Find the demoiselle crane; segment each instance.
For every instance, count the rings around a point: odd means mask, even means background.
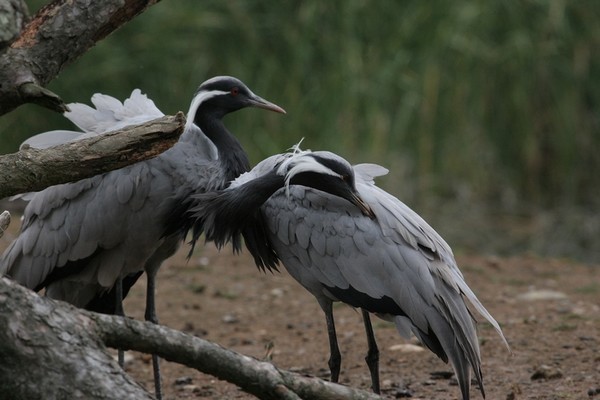
[[[244,83],[234,77],[220,76],[208,80],[200,85],[191,102],[184,131],[175,146],[155,158],[78,182],[54,186],[24,197],[30,200],[25,210],[20,234],[0,258],[0,271],[25,286],[37,291],[45,288],[47,296],[66,301],[79,307],[106,313],[122,313],[121,300],[143,271],[147,274],[146,320],[157,323],[154,295],[156,274],[162,262],[174,253],[185,237],[179,231],[165,237],[163,223],[170,213],[171,199],[223,188],[236,177],[249,169],[249,161],[240,143],[226,128],[222,120],[225,115],[246,107],[257,107],[285,114],[282,108],[255,95]],[[163,115],[147,97],[137,90],[123,103],[109,96],[96,94],[92,99],[97,109],[81,104],[71,104],[67,117],[81,128],[83,132],[53,131],[31,138],[27,143],[34,147],[46,147],[153,119]],[[156,395],[161,397],[160,372],[157,357],[153,356]]]
[[[329,152],[300,151],[297,147],[294,152],[272,156],[238,178],[227,189],[188,197],[180,206],[194,215],[180,229],[193,231],[193,242],[203,233],[220,247],[231,241],[236,251],[241,249],[240,235],[244,236],[248,248],[252,254],[274,251],[292,277],[314,295],[325,314],[329,339],[331,380],[337,382],[339,377],[341,357],[337,342],[332,306],[333,301],[340,301],[361,309],[368,340],[367,363],[371,374],[373,391],[379,392],[378,352],[369,313],[394,322],[399,333],[407,339],[412,333],[428,348],[445,362],[451,361],[464,400],[469,399],[471,369],[484,397],[480,353],[474,318],[467,307],[468,302],[492,325],[508,347],[500,327],[465,282],[448,244],[417,214],[399,200],[375,185],[374,178],[388,173],[385,168],[372,164],[351,165],[341,157]],[[266,237],[248,237],[246,228],[254,224],[267,226]]]

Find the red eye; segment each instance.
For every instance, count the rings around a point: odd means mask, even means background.
[[[237,96],[239,93],[239,88],[237,87],[233,87],[230,91],[231,95],[233,96]]]

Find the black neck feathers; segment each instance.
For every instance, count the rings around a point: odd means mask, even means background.
[[[197,112],[195,122],[206,136],[213,142],[217,149],[222,166],[224,170],[227,181],[231,181],[244,172],[250,170],[250,164],[246,153],[237,139],[234,135],[230,133],[223,123],[222,118],[225,114],[222,109],[205,105],[201,105]]]

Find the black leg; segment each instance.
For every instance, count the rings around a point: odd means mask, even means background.
[[[340,371],[341,367],[341,356],[338,345],[332,308],[332,303],[330,300],[328,303],[322,306],[325,314],[327,326],[328,335],[330,347],[330,356],[328,364],[330,369],[331,375],[331,382],[337,383],[339,380]]]
[[[375,394],[380,394],[379,371],[379,352],[373,330],[369,314],[366,310],[362,309],[362,313],[368,344],[368,352],[365,360],[368,366],[371,375],[372,385],[372,389]]]
[[[115,283],[115,315],[124,317],[123,300],[123,286],[122,279],[120,276]],[[122,349],[118,349],[118,362],[121,368],[124,368],[124,352]]]
[[[158,325],[158,320],[155,305],[155,273],[147,273],[148,280],[147,283],[147,293],[145,319]],[[159,359],[157,355],[153,354],[152,357],[153,368],[155,388],[155,395],[158,400],[162,400],[162,390],[160,370]]]

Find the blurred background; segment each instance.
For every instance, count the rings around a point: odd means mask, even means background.
[[[600,251],[600,2],[547,0],[491,1],[456,0],[439,2],[368,0],[289,1],[247,0],[164,0],[100,43],[69,67],[48,86],[67,102],[88,102],[92,94],[99,91],[124,100],[134,88],[141,88],[167,115],[186,110],[198,84],[214,75],[233,75],[243,80],[256,93],[286,108],[287,116],[244,111],[228,118],[227,125],[247,149],[253,164],[274,153],[281,153],[304,137],[303,147],[335,151],[353,163],[374,162],[390,168],[390,174],[377,182],[422,215],[459,252],[506,255],[525,253],[599,263]],[[64,117],[30,104],[0,118],[0,154],[14,152],[25,138],[43,131],[71,126]],[[30,11],[34,13],[46,0],[29,0]]]

